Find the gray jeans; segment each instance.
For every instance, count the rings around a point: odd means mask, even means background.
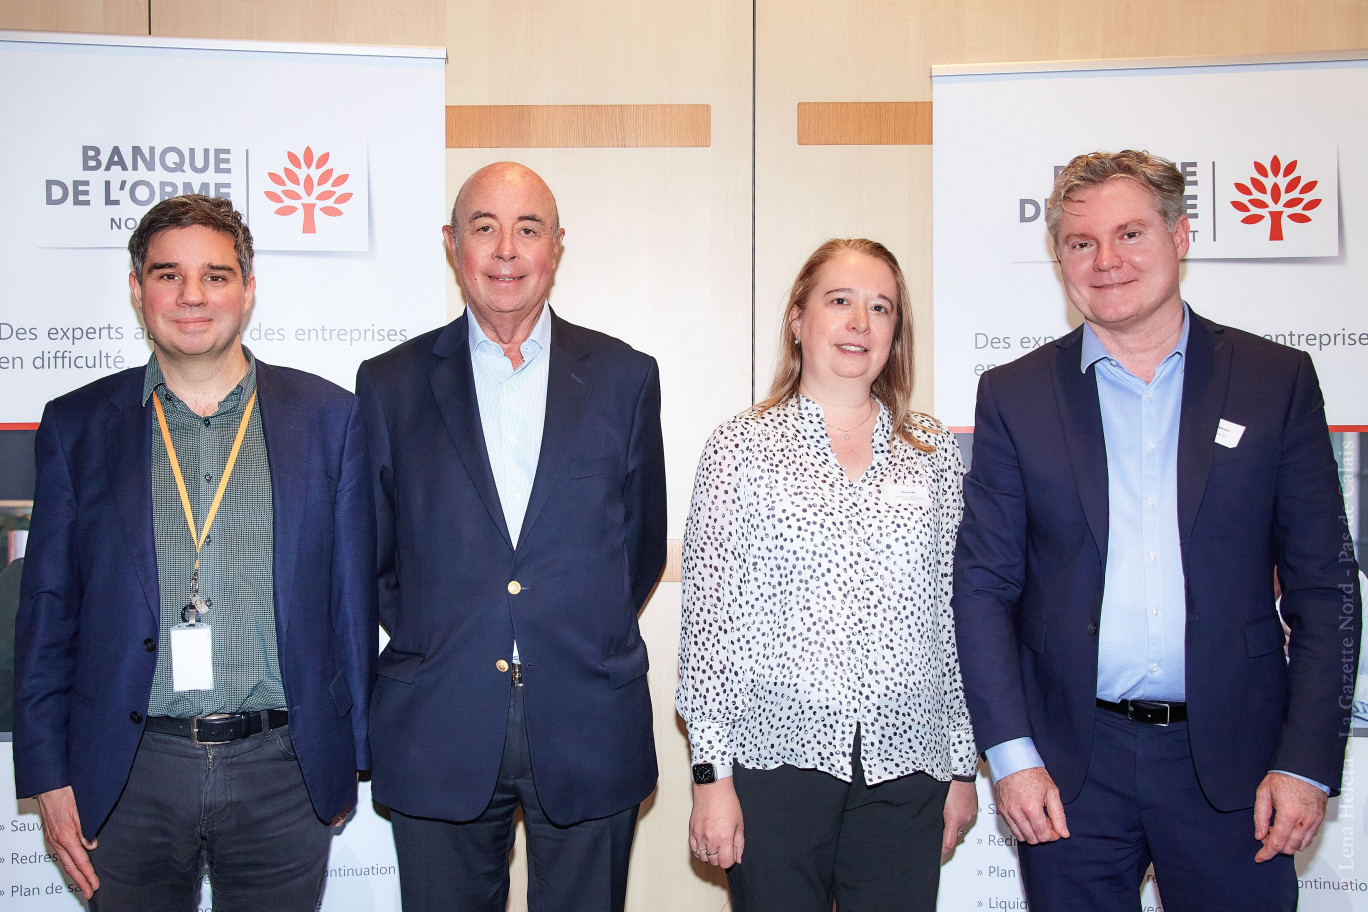
[[[92,912],[189,912],[197,908],[206,866],[212,889],[215,912],[258,910],[314,912],[322,895],[332,829],[314,814],[286,726],[226,744],[202,745],[176,736],[145,732],[127,785],[90,855],[100,885],[89,905]]]

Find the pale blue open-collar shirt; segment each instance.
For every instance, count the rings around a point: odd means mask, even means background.
[[[1097,697],[1112,702],[1129,699],[1181,702],[1185,699],[1185,585],[1177,513],[1177,454],[1189,319],[1185,307],[1181,333],[1175,348],[1160,362],[1148,384],[1128,370],[1107,351],[1090,326],[1085,324],[1082,341],[1082,371],[1094,365],[1105,445],[1108,480],[1108,542],[1099,634]]]
[[[476,396],[486,448],[500,503],[512,543],[517,547],[537,468],[544,429],[552,329],[549,305],[543,303],[541,314],[528,337],[519,347],[524,362],[516,369],[499,344],[489,338],[471,313],[468,322],[468,338]],[[511,648],[514,661],[519,659],[516,641]]]
[[[1085,373],[1094,366],[1105,445],[1108,481],[1108,541],[1099,638],[1097,697],[1106,700],[1139,699],[1181,702],[1185,697],[1185,585],[1177,517],[1177,455],[1186,349],[1191,326],[1186,304],[1178,344],[1160,362],[1149,384],[1133,374],[1108,352],[1089,324],[1083,325],[1080,370]],[[1031,738],[1021,738],[991,747],[986,752],[994,780],[1032,766],[1044,766]]]
[[[472,314],[468,321],[468,336],[477,401],[485,443],[501,506],[513,546],[517,546],[537,467],[544,427],[549,369],[551,326],[549,307],[544,304],[539,318],[528,337],[520,346],[523,362],[516,370],[498,343],[488,337]]]

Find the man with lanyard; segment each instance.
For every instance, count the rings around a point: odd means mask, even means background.
[[[363,444],[351,414],[351,394],[315,376],[258,362],[240,343],[255,291],[250,233],[228,200],[189,195],[162,201],[145,215],[130,240],[132,298],[154,351],[147,365],[102,379],[48,403],[38,432],[36,492],[16,636],[15,776],[19,796],[37,796],[46,838],[74,884],[98,910],[193,910],[206,862],[217,908],[313,911],[321,896],[332,829],[356,804],[356,770],[368,768],[367,709],[376,649],[373,520],[365,490]]]

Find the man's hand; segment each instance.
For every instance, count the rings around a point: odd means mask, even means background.
[[[944,827],[941,851],[942,860],[947,859],[965,833],[972,825],[977,814],[978,806],[976,786],[975,782],[964,782],[951,780],[943,811]]]
[[[725,869],[741,862],[744,843],[742,813],[731,776],[709,784],[693,786],[693,805],[689,825],[689,844],[694,855],[701,861]]]
[[[1310,845],[1323,822],[1328,796],[1314,785],[1283,773],[1269,772],[1257,789],[1254,811],[1255,838],[1264,844],[1255,857],[1256,862],[1265,862],[1280,854],[1292,855]]]
[[[73,789],[68,786],[36,795],[45,839],[57,855],[66,874],[71,877],[86,899],[90,899],[100,885],[89,860],[87,850],[95,849],[97,842],[87,842],[82,835]]]
[[[1031,767],[1006,776],[995,785],[998,812],[1005,818],[1014,836],[1032,845],[1051,842],[1069,836],[1064,812],[1058,789],[1044,767]]]

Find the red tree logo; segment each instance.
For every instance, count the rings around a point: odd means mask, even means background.
[[[315,209],[330,217],[340,217],[344,212],[338,207],[348,202],[353,196],[351,192],[338,193],[337,189],[348,181],[349,173],[335,174],[334,169],[326,167],[331,153],[325,152],[315,158],[312,147],[306,147],[301,156],[287,150],[286,155],[292,167],[283,167],[282,173],[268,172],[269,179],[282,189],[278,192],[270,189],[263,192],[272,203],[281,204],[273,211],[280,216],[289,216],[303,208],[303,234],[316,234]]]
[[[1245,196],[1245,201],[1231,200],[1231,204],[1236,210],[1247,214],[1240,221],[1244,224],[1257,224],[1267,217],[1270,221],[1269,241],[1283,241],[1283,215],[1291,222],[1302,224],[1311,222],[1313,217],[1305,213],[1317,208],[1322,202],[1322,198],[1310,198],[1319,181],[1313,180],[1303,183],[1301,175],[1294,175],[1298,161],[1293,159],[1284,165],[1275,154],[1267,165],[1257,161],[1252,164],[1258,176],[1250,176],[1248,183],[1234,182],[1235,189]]]

